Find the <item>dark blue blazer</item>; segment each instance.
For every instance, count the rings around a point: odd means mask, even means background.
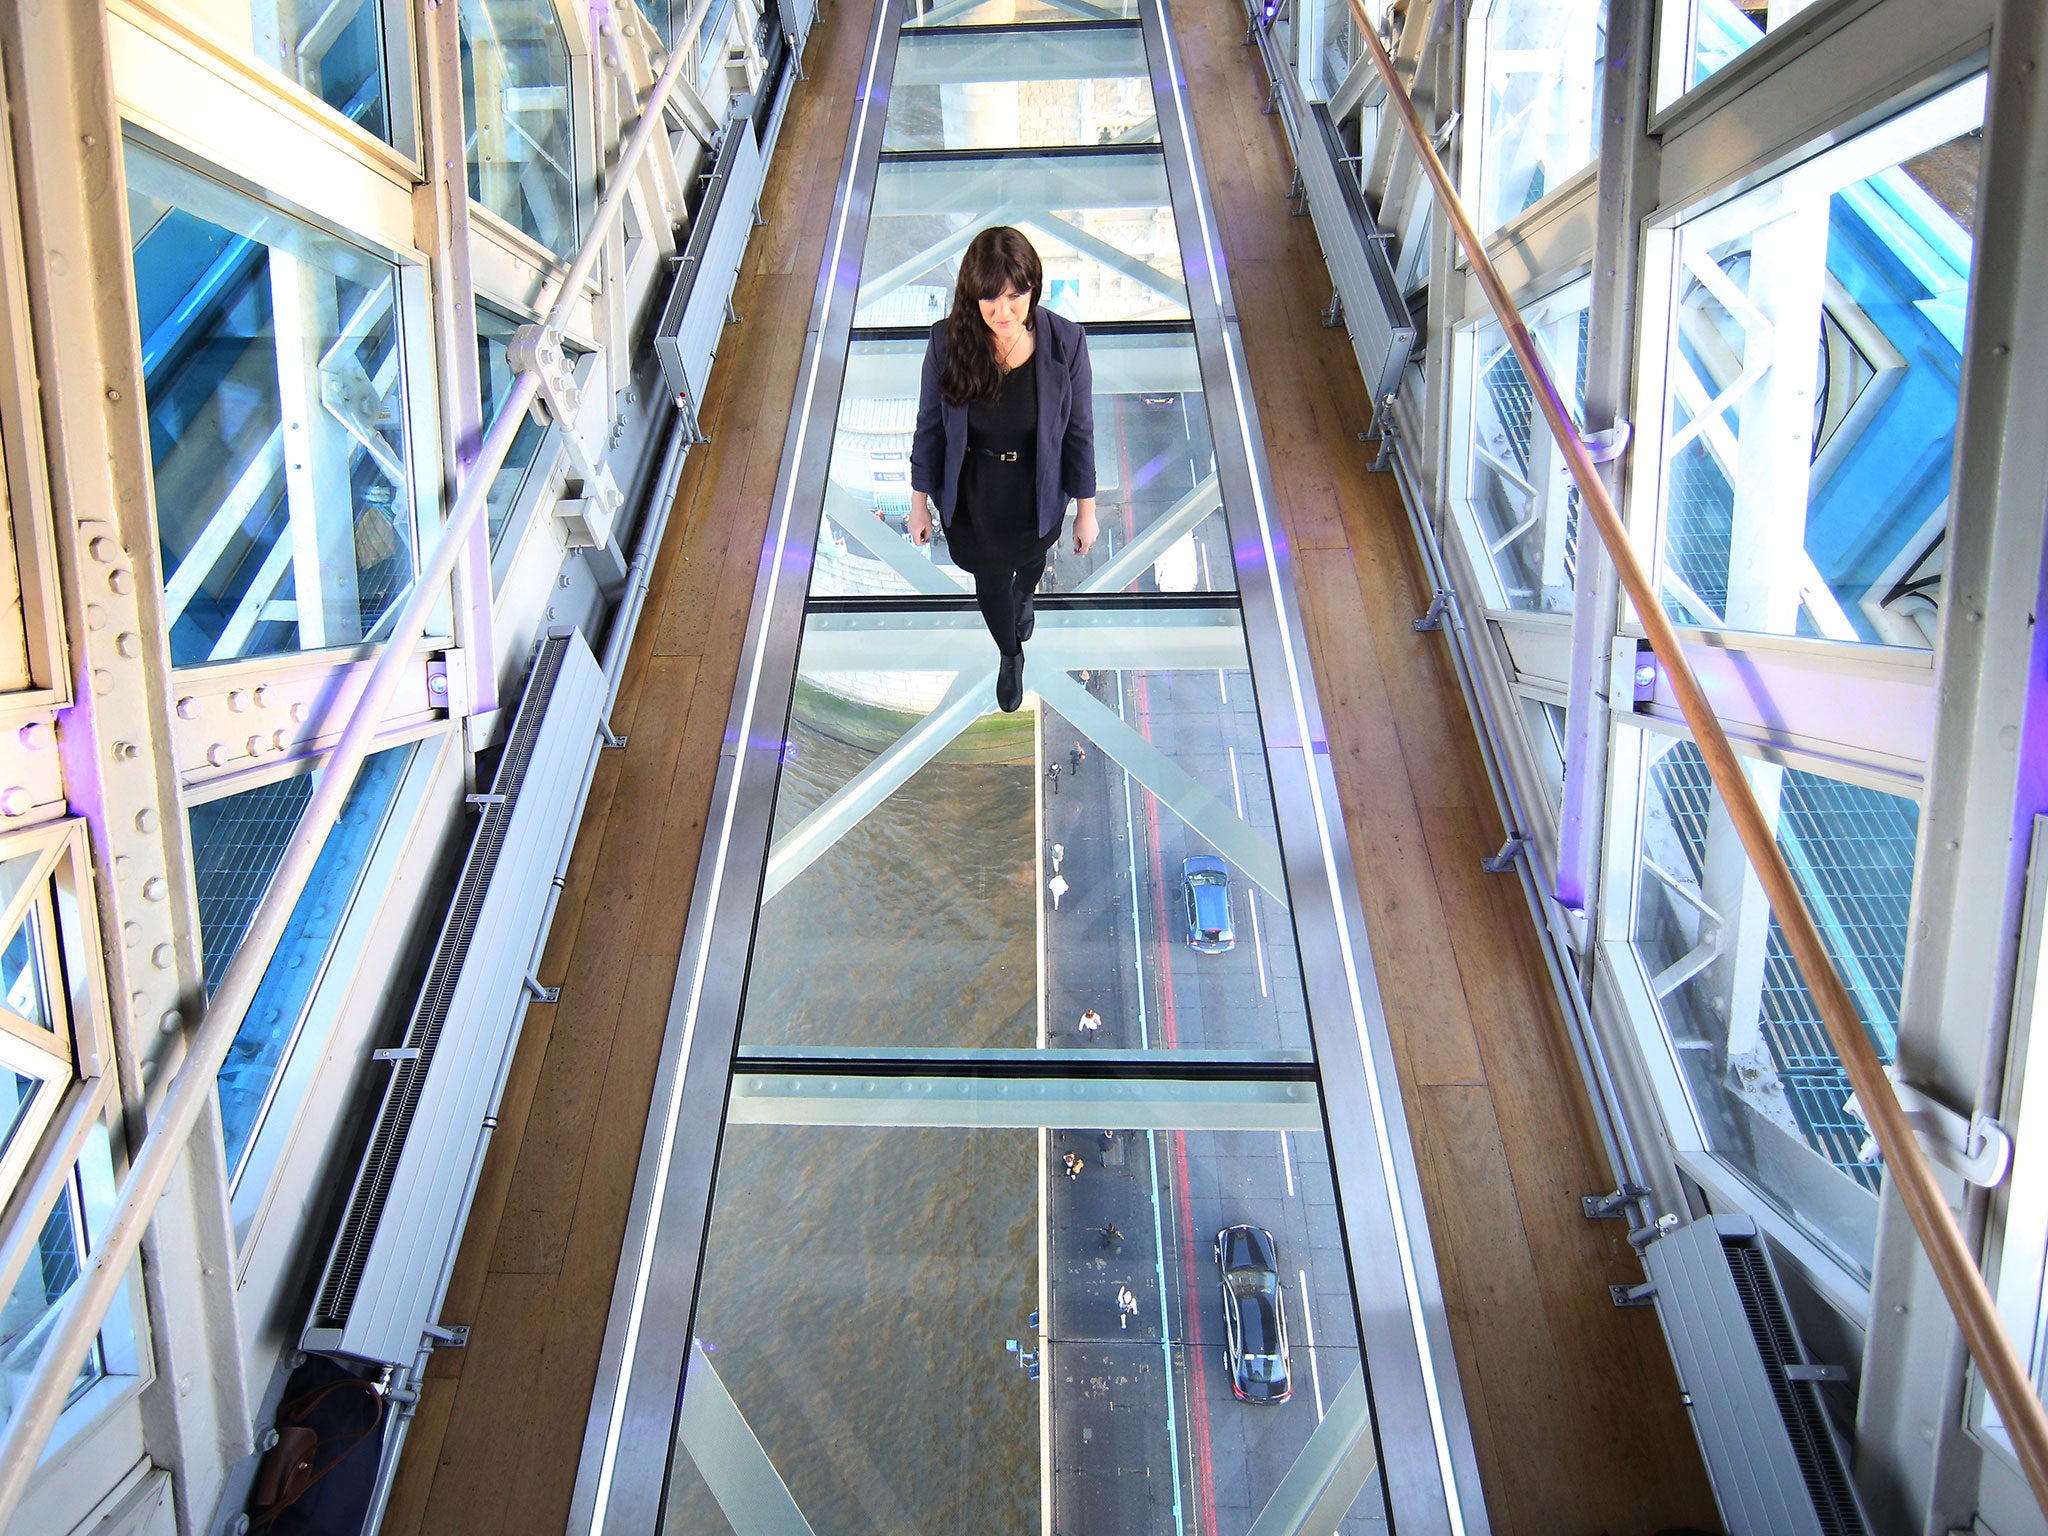
[[[1092,371],[1082,326],[1039,305],[1035,310],[1035,366],[1038,409],[1036,449],[1038,523],[1041,537],[1054,533],[1064,518],[1067,500],[1094,497],[1097,485],[1092,412]],[[933,324],[923,365],[918,412],[910,459],[912,488],[928,495],[936,503],[943,525],[951,527],[967,442],[967,407],[947,404],[939,394],[938,383],[947,357],[946,320]]]

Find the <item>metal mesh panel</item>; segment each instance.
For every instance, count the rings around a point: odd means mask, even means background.
[[[190,817],[206,991],[211,997],[245,935],[255,910],[268,888],[313,789],[312,775],[298,775],[192,808]]]

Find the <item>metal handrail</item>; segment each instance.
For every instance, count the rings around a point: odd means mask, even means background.
[[[522,369],[492,422],[434,547],[388,637],[224,977],[188,1043],[188,1050],[124,1176],[103,1234],[56,1310],[59,1315],[0,1441],[0,1531],[12,1520],[91,1343],[102,1326],[192,1131],[216,1089],[217,1076],[289,918],[369,749],[403,673],[487,503],[487,493],[541,387],[538,373]],[[575,256],[559,286],[533,352],[560,355],[560,344],[585,282],[590,277],[690,54],[676,48],[651,89]]]
[[[1637,614],[1799,968],[1886,1163],[1888,1179],[1907,1209],[1989,1394],[1998,1408],[2038,1505],[2048,1512],[2048,1417],[1952,1212],[1943,1196],[1875,1048],[1866,1033],[1750,786],[1637,556],[1621,518],[1509,292],[1493,266],[1379,33],[1359,0],[1347,0],[1387,91],[1388,104],[1399,119],[1526,378]]]

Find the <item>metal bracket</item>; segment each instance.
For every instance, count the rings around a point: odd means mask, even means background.
[[[1446,151],[1461,122],[1461,112],[1453,111],[1447,119],[1440,125],[1431,138],[1432,145],[1440,154]]]
[[[598,729],[602,748],[608,750],[623,749],[628,744],[629,735],[612,731],[608,718],[600,721]]]
[[[560,997],[560,988],[547,986],[541,983],[534,974],[528,973],[523,979],[523,985],[530,998],[536,1001],[552,1004],[558,1002]]]
[[[1331,301],[1318,312],[1323,327],[1327,329],[1335,329],[1343,323],[1344,315],[1343,303],[1341,293],[1333,290]]]
[[[1601,1195],[1582,1195],[1582,1209],[1586,1219],[1627,1219],[1629,1207],[1648,1197],[1650,1190],[1625,1182],[1619,1188]]]
[[[465,803],[478,808],[486,808],[494,806],[504,806],[507,802],[507,797],[501,793],[472,793],[465,795]]]
[[[409,1061],[417,1062],[421,1059],[422,1053],[419,1047],[379,1048],[372,1052],[372,1060],[395,1063]]]
[[[457,1324],[428,1325],[423,1332],[423,1339],[433,1347],[466,1348],[470,1337],[470,1326]]]
[[[1806,1382],[1818,1384],[1847,1384],[1850,1379],[1850,1372],[1846,1366],[1825,1364],[1788,1364],[1783,1369],[1786,1380],[1794,1382]]]
[[[1481,865],[1484,872],[1496,874],[1509,872],[1528,846],[1529,839],[1521,834],[1508,837],[1496,854],[1482,858]]]
[[[1592,461],[1597,464],[1610,462],[1618,458],[1626,449],[1632,437],[1632,425],[1626,421],[1619,421],[1610,427],[1595,433],[1581,433],[1581,440]]]
[[[1658,1293],[1656,1286],[1650,1282],[1638,1285],[1611,1284],[1608,1288],[1613,1305],[1618,1308],[1635,1308],[1652,1306]]]
[[[1413,629],[1417,632],[1426,632],[1442,630],[1443,621],[1450,608],[1450,604],[1454,594],[1450,588],[1442,588],[1434,594],[1425,614],[1413,621]]]
[[[1930,1156],[1969,1183],[1987,1189],[2002,1183],[2011,1167],[2013,1144],[2010,1134],[1996,1118],[1979,1112],[1967,1119],[1917,1087],[1894,1079],[1894,1087],[1907,1118]]]
[[[1378,402],[1373,423],[1378,430],[1380,449],[1374,461],[1368,468],[1370,472],[1389,472],[1392,468],[1397,432],[1391,413],[1396,396],[1391,391]]]
[[[1285,195],[1291,201],[1305,195],[1305,187],[1301,173],[1298,166],[1293,174],[1292,179]]]

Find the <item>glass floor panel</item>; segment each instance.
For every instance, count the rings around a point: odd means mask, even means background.
[[[1085,558],[1073,555],[1069,536],[1053,551],[1045,590],[1073,593],[1223,591],[1235,583],[1194,339],[1184,328],[1160,332],[1091,333],[1089,348],[1093,368],[1099,517],[1104,536]],[[909,459],[925,339],[857,336],[849,352],[812,581],[811,596],[947,596],[972,592],[972,578],[952,563],[941,529],[929,546],[917,547],[906,534],[910,492]]]
[[[1141,30],[1133,26],[1046,27],[1029,33],[938,33],[906,36],[899,47],[883,141],[883,150],[945,150],[1156,143],[1159,138]]]
[[[799,1513],[816,1533],[943,1531],[1032,1536],[1041,1531],[1245,1534],[1318,1431],[1341,1445],[1345,1534],[1386,1528],[1373,1459],[1374,1437],[1316,1091],[1310,1083],[1268,1085],[1262,1102],[1202,1103],[1203,1085],[1163,1084],[1088,1104],[1100,1084],[1053,1085],[1021,1104],[1000,1084],[955,1081],[937,1104],[904,1080],[833,1081],[839,1092],[808,1097],[777,1076],[740,1075],[720,1166],[663,1527],[668,1533],[793,1528],[769,1514]],[[1271,1263],[1239,1273],[1246,1350],[1280,1357],[1277,1371],[1229,1358],[1218,1233],[1242,1223],[1267,1236]],[[1287,1389],[1280,1402],[1239,1402],[1233,1381],[1263,1394],[1268,1373]],[[1045,1110],[1091,1114],[1079,1125],[1051,1121]]]
[[[1069,23],[1080,20],[1136,19],[1139,14],[1136,0],[939,0],[904,19],[903,26],[907,32],[924,27],[951,26],[1006,26]]]
[[[1029,235],[1044,264],[1046,306],[1083,323],[1188,319],[1189,311],[1163,156],[1158,150],[1099,151],[960,157],[885,158],[877,173],[855,318],[856,326],[930,325],[948,312],[962,252],[977,232],[992,225],[1013,225]]]
[[[846,1051],[1226,1052],[1245,1060],[1309,1060],[1310,1040],[1241,622],[1233,606],[1070,606],[1044,598],[1027,656],[1025,709],[1003,715],[992,694],[998,654],[972,608],[812,612],[807,616],[740,1036],[743,1057]]]

